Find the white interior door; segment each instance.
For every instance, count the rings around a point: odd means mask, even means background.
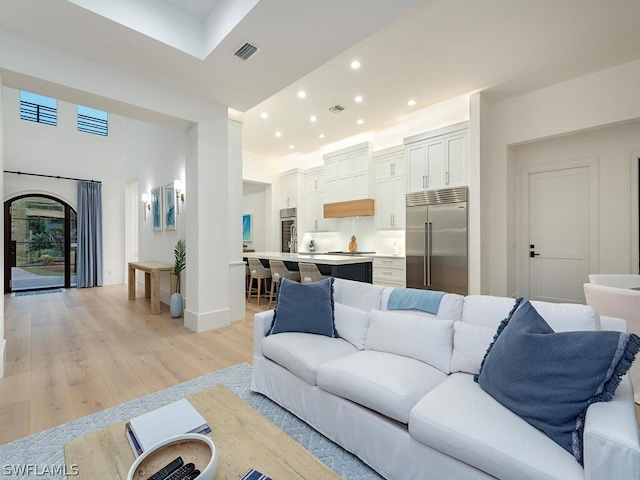
[[[523,268],[525,293],[530,299],[555,302],[584,303],[583,284],[588,281],[589,271],[597,271],[597,165],[583,164],[565,168],[551,167],[547,170],[525,171],[523,207],[523,252],[525,256]]]

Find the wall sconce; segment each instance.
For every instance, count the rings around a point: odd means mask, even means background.
[[[141,200],[143,204],[144,219],[146,222],[147,218],[147,210],[151,211],[150,210],[151,208],[148,195],[147,193],[143,193],[141,196]]]
[[[185,195],[183,190],[182,183],[180,180],[176,179],[175,181],[174,179],[174,188],[176,195],[176,207],[177,213],[179,216],[180,212],[180,203],[184,203],[185,199]]]

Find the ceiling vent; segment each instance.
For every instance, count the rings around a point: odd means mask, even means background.
[[[260,48],[246,41],[234,52],[234,55],[245,61],[247,60],[259,50]]]
[[[338,104],[337,104],[327,109],[333,113],[339,113],[345,110],[345,107],[342,106]]]

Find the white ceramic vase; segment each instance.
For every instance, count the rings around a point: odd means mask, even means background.
[[[170,301],[170,312],[172,317],[175,318],[181,317],[183,314],[183,299],[181,293],[176,293],[171,294]]]

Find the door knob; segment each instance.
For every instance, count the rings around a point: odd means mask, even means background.
[[[533,258],[536,256],[538,256],[541,254],[537,253],[533,252],[535,251],[530,251],[530,257]]]

